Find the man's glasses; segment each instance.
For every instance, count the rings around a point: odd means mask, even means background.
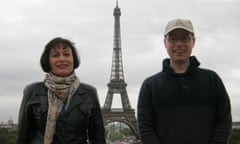
[[[189,33],[189,35],[185,35],[180,37],[178,37],[174,35],[167,35],[166,38],[168,41],[168,42],[173,43],[177,43],[178,41],[182,41],[180,42],[186,43],[193,39],[193,35],[192,37]]]

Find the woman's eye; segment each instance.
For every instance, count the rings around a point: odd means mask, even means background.
[[[64,56],[69,56],[71,54],[67,53],[64,53]]]
[[[53,54],[52,57],[57,57],[58,55],[57,54]]]

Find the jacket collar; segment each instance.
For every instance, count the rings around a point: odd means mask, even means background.
[[[71,100],[68,108],[66,112],[66,116],[76,107],[78,106],[85,101],[86,97],[84,97],[84,94],[87,93],[88,90],[85,88],[81,86],[81,83],[77,90],[73,96]]]
[[[81,82],[77,90],[73,96],[70,103],[68,108],[66,112],[66,115],[68,115],[75,107],[79,105],[85,101],[86,97],[84,97],[84,94],[88,92],[88,89],[83,86],[85,84],[81,84]],[[46,97],[47,97],[48,91],[47,87],[45,86],[43,82],[39,83],[40,86],[35,88],[34,95],[36,96],[32,97],[31,104],[38,103],[47,104],[48,102],[47,103],[47,98],[43,98]]]
[[[191,56],[189,57],[190,63],[190,64],[186,72],[184,73],[188,73],[196,69],[200,66],[200,63],[195,56]],[[170,66],[170,59],[168,58],[166,59],[164,59],[163,62],[163,72],[171,73],[172,74],[176,74],[172,68]]]

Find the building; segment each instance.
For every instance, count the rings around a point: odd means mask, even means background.
[[[240,122],[239,121],[237,122],[233,122],[232,125],[232,129],[240,129]]]
[[[9,116],[7,123],[2,122],[0,125],[0,128],[5,128],[11,130],[16,130],[17,129],[17,125],[15,124],[14,123],[14,122],[11,116]]]

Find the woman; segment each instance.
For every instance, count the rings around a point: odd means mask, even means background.
[[[85,144],[89,143],[94,144],[105,144],[104,128],[102,116],[96,90],[94,87],[80,82],[74,71],[79,65],[78,55],[73,43],[67,39],[59,38],[53,38],[45,47],[40,60],[41,66],[44,72],[46,72],[46,76],[43,82],[38,82],[31,84],[24,89],[22,101],[19,113],[17,140],[17,144]]]

